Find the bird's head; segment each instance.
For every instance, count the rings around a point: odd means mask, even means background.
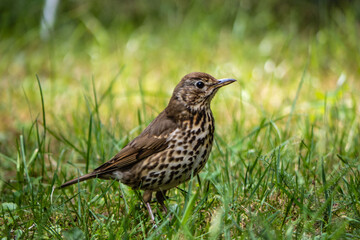
[[[193,111],[201,110],[205,108],[210,107],[210,103],[219,88],[232,83],[236,81],[235,79],[217,79],[210,75],[206,73],[198,72],[194,72],[188,74],[184,76],[180,82],[176,87],[173,93],[172,97],[170,101],[178,101],[178,103],[183,105],[187,108]]]

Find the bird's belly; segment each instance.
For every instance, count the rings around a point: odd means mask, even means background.
[[[166,190],[174,187],[188,180],[193,176],[197,175],[204,166],[209,156],[211,150],[213,138],[212,132],[210,135],[209,129],[206,129],[200,133],[195,131],[178,137],[171,141],[168,148],[163,152],[154,155],[146,161],[147,170],[142,172],[141,177],[141,182],[139,188],[145,190],[152,190],[156,191],[161,190]]]

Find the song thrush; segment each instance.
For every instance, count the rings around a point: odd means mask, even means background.
[[[214,119],[209,104],[219,88],[234,82],[234,79],[222,79],[218,80],[208,74],[200,72],[194,72],[184,76],[174,91],[167,107],[145,129],[141,134],[129,143],[109,161],[103,164],[92,172],[62,184],[61,188],[92,178],[109,179],[115,179],[135,189],[145,190],[143,199],[152,220],[154,223],[154,216],[150,204],[152,193],[156,191],[156,198],[164,210],[167,211],[164,201],[166,191],[188,180],[193,176],[197,175],[204,166],[209,156],[212,147],[214,130]]]

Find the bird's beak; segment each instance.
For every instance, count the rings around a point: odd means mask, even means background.
[[[223,79],[218,79],[218,81],[215,85],[216,88],[219,88],[232,83],[236,81],[235,79],[227,78]]]

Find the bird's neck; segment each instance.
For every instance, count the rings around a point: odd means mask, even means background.
[[[167,117],[172,119],[176,122],[178,126],[183,128],[190,127],[190,128],[195,125],[202,124],[204,123],[202,122],[209,122],[213,123],[214,121],[213,115],[209,105],[207,106],[203,106],[202,108],[196,109],[189,108],[185,106],[182,104],[177,104],[173,101],[171,105],[170,103],[165,110]]]

